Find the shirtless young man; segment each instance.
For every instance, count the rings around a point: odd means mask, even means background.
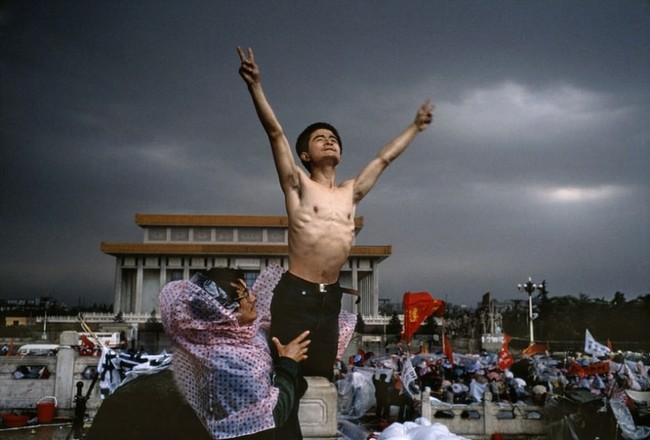
[[[323,376],[331,380],[337,348],[338,332],[338,318],[341,306],[341,291],[338,282],[341,268],[347,260],[352,246],[355,228],[354,220],[356,207],[373,186],[384,169],[403,152],[418,133],[428,127],[432,122],[434,105],[427,101],[420,107],[413,122],[400,134],[381,149],[375,158],[364,167],[356,178],[336,184],[336,167],[341,159],[342,147],[341,140],[335,128],[325,123],[317,123],[310,126],[299,136],[296,147],[300,159],[309,172],[303,171],[294,160],[290,145],[263,91],[260,79],[260,72],[251,49],[246,53],[239,46],[237,50],[241,61],[239,72],[248,87],[259,118],[268,136],[285,201],[288,220],[289,267],[274,291],[271,309],[272,323],[271,334],[283,342],[290,341],[305,330],[310,330],[310,358],[300,363],[302,374]]]

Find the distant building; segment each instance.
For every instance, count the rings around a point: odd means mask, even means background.
[[[286,216],[206,215],[178,215],[136,214],[135,223],[144,229],[144,239],[142,243],[101,243],[101,251],[116,258],[114,297],[114,313],[149,313],[158,307],[157,297],[161,288],[170,281],[190,278],[195,272],[218,266],[239,268],[244,271],[248,282],[252,283],[263,269],[271,264],[288,268],[288,222]],[[340,280],[342,285],[358,290],[361,295],[361,304],[355,305],[356,296],[344,295],[343,300],[344,309],[370,317],[378,316],[379,263],[390,256],[392,250],[390,245],[374,246],[359,246],[353,245],[347,264],[343,267]],[[363,217],[356,217],[355,222],[355,237],[363,227]]]
[[[5,316],[4,319],[5,320],[4,325],[5,327],[18,326],[22,326],[33,325],[36,321],[36,317],[26,316]]]
[[[24,311],[45,310],[49,303],[49,298],[42,297],[40,298],[7,298],[9,299],[0,298],[0,311]]]

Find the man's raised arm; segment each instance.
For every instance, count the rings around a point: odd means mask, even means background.
[[[399,135],[384,146],[375,157],[366,165],[355,179],[353,192],[354,202],[357,203],[367,194],[374,185],[381,174],[387,166],[405,150],[418,133],[424,130],[430,125],[433,120],[433,111],[435,106],[427,100],[420,107],[413,122]]]
[[[236,47],[241,61],[241,65],[239,72],[244,81],[247,85],[260,121],[269,139],[271,146],[275,164],[277,170],[281,185],[284,190],[297,185],[298,180],[296,175],[298,168],[293,158],[291,148],[281,126],[264,94],[260,78],[260,71],[254,60],[253,50],[249,48],[246,55],[241,47]]]

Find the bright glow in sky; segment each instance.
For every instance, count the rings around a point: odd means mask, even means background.
[[[614,198],[620,195],[624,192],[623,188],[613,185],[605,185],[594,187],[564,187],[552,188],[541,191],[542,196],[550,202],[568,203],[597,202],[605,202]]]

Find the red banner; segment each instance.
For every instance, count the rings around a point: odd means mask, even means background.
[[[568,374],[573,376],[577,376],[581,378],[588,376],[606,374],[610,373],[610,365],[608,361],[596,362],[583,366],[574,360],[569,366],[568,370]]]
[[[599,362],[595,362],[584,367],[585,373],[588,375],[595,375],[608,374],[610,371],[610,365],[608,361],[603,361]]]
[[[404,321],[404,337],[408,343],[412,336],[422,323],[429,315],[440,316],[444,315],[445,302],[441,300],[432,298],[428,292],[405,292],[403,299]]]
[[[499,369],[504,370],[510,367],[514,363],[514,359],[509,352],[508,345],[512,338],[504,333],[504,341],[502,346],[499,352],[498,359],[498,365]]]

